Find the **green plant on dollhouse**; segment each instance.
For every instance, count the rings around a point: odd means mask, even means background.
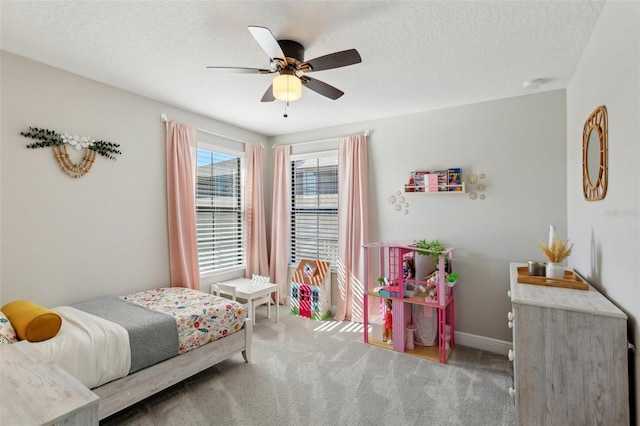
[[[433,258],[436,262],[436,267],[438,266],[439,258],[440,254],[446,250],[446,247],[437,240],[426,241],[424,238],[415,244],[416,248],[422,249],[417,251],[417,253],[424,256],[429,256]],[[445,271],[450,271],[449,256],[445,256],[444,260],[445,262]]]
[[[424,238],[416,243],[416,247],[423,250],[418,251],[418,254],[426,256],[430,256],[438,261],[439,256],[446,248],[437,240],[426,241]]]
[[[449,287],[453,287],[457,282],[459,277],[459,274],[455,272],[452,272],[448,274],[445,279]]]

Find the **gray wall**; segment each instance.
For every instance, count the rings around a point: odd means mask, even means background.
[[[105,295],[123,294],[169,284],[166,206],[165,133],[159,114],[166,113],[170,118],[201,128],[257,143],[267,143],[266,137],[187,112],[2,51],[1,100],[1,218],[0,305],[16,299],[30,299],[49,307],[77,302]],[[32,140],[19,135],[30,126],[42,127],[62,132],[69,132],[120,143],[122,153],[115,162],[99,156],[90,172],[80,179],[70,178],[60,170],[50,148],[25,149]]]
[[[639,318],[640,314],[640,279],[638,268],[640,257],[640,202],[639,193],[640,175],[638,171],[640,131],[640,2],[607,2],[567,89],[567,204],[569,237],[575,244],[570,264],[628,314],[630,338],[638,346],[640,342]],[[589,115],[598,105],[605,105],[608,113],[608,168],[609,184],[606,196],[603,201],[589,202],[584,200],[581,185],[581,169],[582,126]],[[636,373],[635,379],[636,407],[640,406],[640,394],[637,387],[640,382],[640,350],[636,349],[635,359]]]
[[[510,330],[506,327],[506,317],[510,304],[506,294],[509,285],[508,262],[543,258],[536,244],[537,239],[547,239],[549,224],[556,224],[559,235],[566,235],[566,130],[565,91],[554,91],[545,93],[391,118],[271,138],[272,143],[279,144],[317,140],[369,130],[371,241],[436,239],[455,248],[456,269],[462,276],[456,287],[456,330],[463,332],[507,341],[511,340]],[[462,167],[464,176],[469,173],[485,173],[486,199],[471,200],[468,195],[404,194],[409,205],[407,214],[395,210],[387,200],[407,183],[412,170],[434,170],[448,167]]]

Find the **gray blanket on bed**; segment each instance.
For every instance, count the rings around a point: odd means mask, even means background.
[[[169,315],[153,311],[146,308],[126,301],[116,297],[105,297],[96,300],[73,305],[74,308],[84,311],[120,325],[128,331],[131,351],[131,368],[129,374],[179,354],[179,342],[177,326],[175,318]]]

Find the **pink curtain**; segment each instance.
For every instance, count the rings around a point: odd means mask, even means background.
[[[363,322],[364,264],[364,253],[362,245],[368,242],[368,164],[366,136],[362,134],[340,138],[338,158],[339,170],[338,176],[339,216],[338,259],[338,292],[337,311],[333,319],[340,320],[350,320],[356,322]]]
[[[269,269],[267,253],[266,226],[264,207],[263,180],[263,149],[260,145],[247,143],[245,145],[245,187],[244,198],[245,202],[246,246],[246,267],[245,276],[250,279],[253,274],[258,275],[265,276],[269,275]]]
[[[289,289],[288,280],[288,259],[290,244],[290,160],[290,146],[274,146],[274,165],[273,206],[272,215],[271,238],[270,277],[273,283],[277,283],[280,287],[280,304],[286,304]]]
[[[170,283],[172,287],[184,287],[200,290],[200,282],[197,245],[195,199],[196,161],[197,149],[197,129],[174,121],[166,121],[167,168],[167,190],[169,249]]]

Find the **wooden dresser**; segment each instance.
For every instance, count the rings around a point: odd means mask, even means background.
[[[508,314],[509,324],[513,331],[513,350],[508,354],[514,365],[514,387],[510,390],[515,397],[517,424],[522,426],[541,425],[628,425],[630,420],[629,407],[627,332],[627,316],[590,285],[587,291],[517,283],[517,268],[527,264],[510,263],[510,297],[513,311]]]

